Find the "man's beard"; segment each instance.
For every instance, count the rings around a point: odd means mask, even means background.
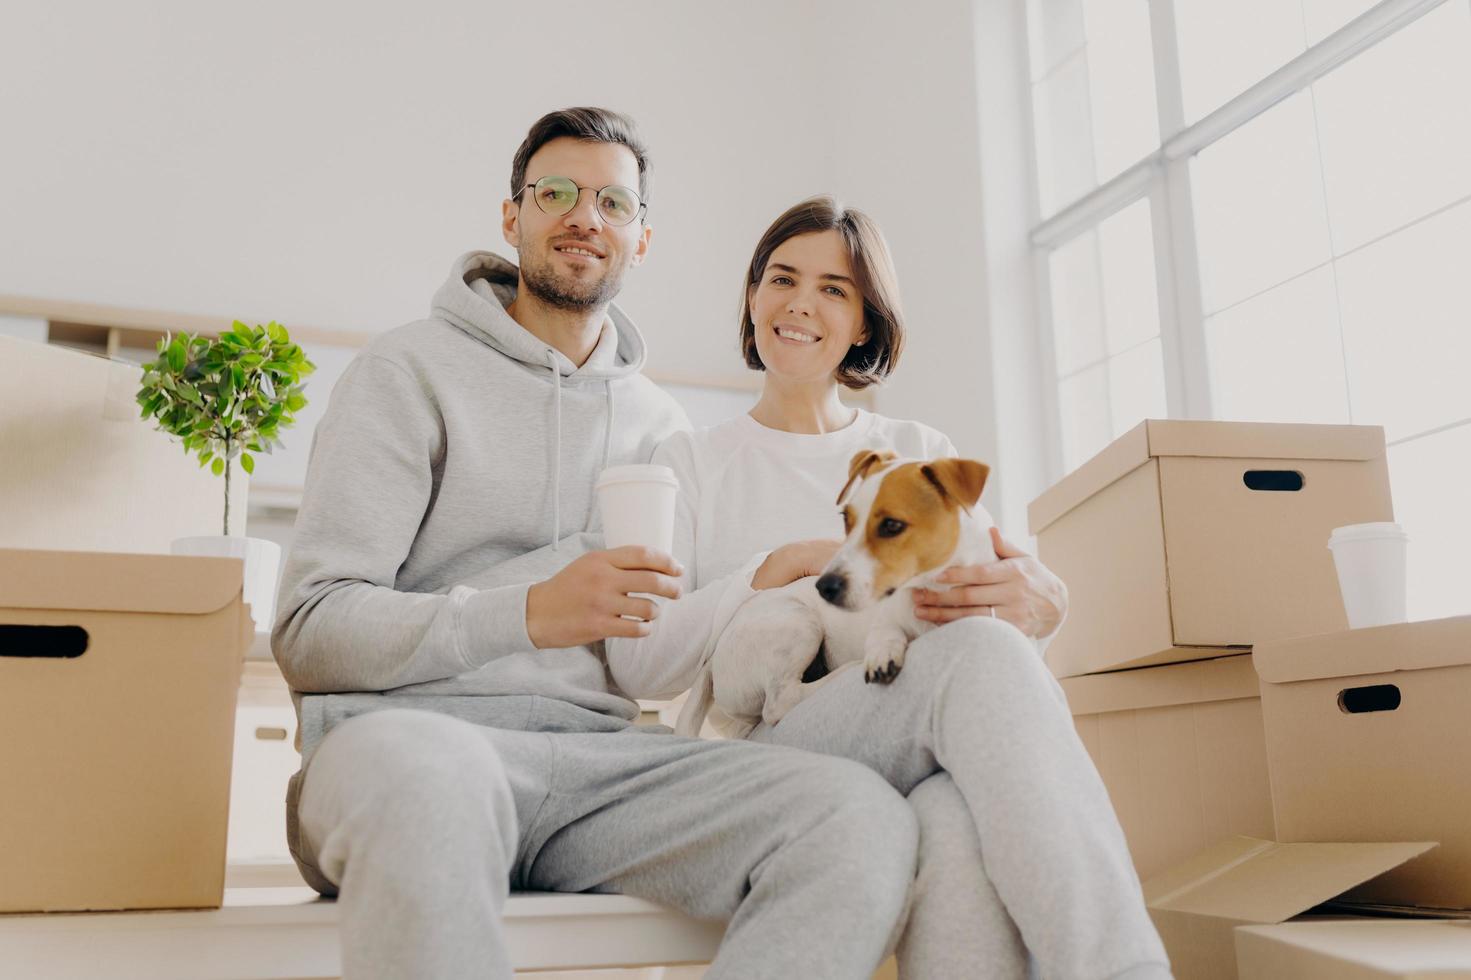
[[[558,274],[553,268],[550,260],[528,262],[526,255],[521,255],[520,275],[528,292],[545,304],[554,308],[574,312],[585,312],[606,305],[618,292],[621,286],[621,276],[609,271],[600,278],[583,281]]]

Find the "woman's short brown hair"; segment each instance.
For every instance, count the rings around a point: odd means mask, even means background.
[[[747,365],[756,370],[766,370],[758,352],[750,309],[751,291],[760,283],[771,255],[782,244],[795,236],[825,231],[837,231],[844,241],[862,302],[866,337],[863,343],[852,347],[835,372],[837,382],[857,391],[884,380],[898,364],[905,335],[896,274],[888,247],[876,224],[862,211],[842,207],[833,197],[824,195],[804,200],[778,217],[760,238],[752,257],[742,292],[740,346]]]

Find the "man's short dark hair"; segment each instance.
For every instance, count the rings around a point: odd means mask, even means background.
[[[525,187],[528,163],[537,150],[554,139],[568,137],[584,141],[620,144],[627,147],[636,158],[639,177],[638,194],[644,202],[648,202],[648,150],[633,121],[620,113],[598,107],[573,107],[550,112],[535,122],[513,157],[511,180],[511,196],[514,200]]]

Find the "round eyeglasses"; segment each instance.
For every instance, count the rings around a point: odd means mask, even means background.
[[[571,178],[549,175],[523,187],[518,197],[528,189],[533,190],[533,198],[542,212],[556,216],[565,215],[575,208],[580,198],[581,191],[595,189],[578,185]],[[624,225],[634,220],[647,207],[633,189],[619,185],[608,185],[595,191],[597,209],[603,220],[612,225]]]

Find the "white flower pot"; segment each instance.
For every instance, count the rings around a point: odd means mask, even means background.
[[[237,536],[208,535],[177,538],[171,544],[171,553],[177,555],[240,558],[244,560],[244,601],[250,605],[256,632],[269,632],[273,624],[278,574],[281,552],[279,544],[266,539]]]

